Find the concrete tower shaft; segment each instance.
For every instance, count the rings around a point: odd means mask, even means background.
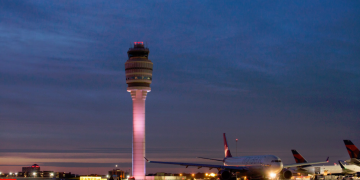
[[[134,176],[136,180],[143,180],[145,179],[146,171],[146,164],[144,157],[146,157],[145,154],[145,103],[147,92],[148,91],[140,90],[131,90],[133,91],[129,91],[131,95],[133,102],[133,133],[132,156],[132,176]]]
[[[127,91],[130,92],[133,102],[133,135],[132,158],[132,176],[134,176],[136,180],[145,180],[146,169],[144,156],[145,158],[145,102],[147,93],[151,91],[150,85],[152,81],[152,75],[153,63],[148,59],[149,49],[144,47],[143,42],[135,42],[134,47],[129,49],[128,54],[129,58],[125,64],[126,80],[127,85],[128,83]]]

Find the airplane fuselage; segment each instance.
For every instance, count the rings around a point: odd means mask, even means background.
[[[354,158],[350,158],[352,159],[345,161],[352,165],[355,165],[360,166],[360,159]]]
[[[312,174],[310,175],[319,174],[339,174],[344,173],[344,172],[340,166],[341,165],[333,165],[331,166],[312,166],[306,167],[299,169],[293,169],[297,172],[305,174]],[[344,167],[348,170],[350,170],[354,172],[360,172],[360,167],[356,165],[344,165]]]
[[[283,165],[281,161],[277,156],[271,155],[263,155],[259,156],[247,156],[233,157],[225,158],[224,161],[224,166],[243,166],[248,168],[250,170],[245,174],[248,176],[258,175],[261,174],[264,176],[269,177],[271,173],[277,174],[283,169]]]

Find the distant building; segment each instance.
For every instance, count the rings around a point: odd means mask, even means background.
[[[68,173],[64,172],[56,172],[56,173],[55,177],[58,178],[71,178],[77,176],[73,174],[71,174],[71,172]]]
[[[107,180],[105,179],[100,176],[80,176],[80,180]]]
[[[54,171],[42,171],[40,172],[39,173],[40,177],[48,177],[53,178],[55,175]]]
[[[154,174],[149,174],[146,176],[146,180],[194,180],[193,176],[192,178],[190,173],[188,178],[182,174],[175,174],[162,172],[158,172]]]
[[[160,172],[158,172],[154,175],[157,176],[174,176],[174,174],[170,173]]]
[[[146,180],[187,180],[187,177],[185,176],[174,176],[173,174],[169,173],[157,173],[152,175],[156,175],[154,176],[146,176]],[[192,179],[194,178],[189,178]]]
[[[22,172],[20,172],[19,171],[18,176],[23,177],[40,177],[40,166],[36,164],[31,165],[33,166],[26,167],[22,167]]]
[[[112,176],[114,180],[119,180],[124,179],[126,178],[125,174],[126,176],[125,172],[119,169],[114,169],[110,171],[109,172],[109,176]]]
[[[33,166],[27,167],[22,167],[22,172],[24,173],[28,173],[39,172],[40,170],[40,166],[36,164],[31,165]]]
[[[13,175],[14,177],[16,174],[16,177],[29,177],[36,178],[34,177],[45,178],[72,178],[77,176],[75,174],[71,174],[71,172],[65,173],[67,172],[63,172],[45,171],[40,171],[40,166],[36,164],[31,165],[33,166],[27,167],[22,167],[22,172],[19,172]]]

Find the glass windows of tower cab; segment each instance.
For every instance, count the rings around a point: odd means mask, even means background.
[[[127,77],[126,80],[152,80],[152,77],[148,76],[135,76],[131,77]]]
[[[139,68],[143,67],[144,68],[148,68],[152,69],[153,65],[151,63],[139,62],[134,62],[130,63],[127,63],[125,64],[126,68],[131,68],[135,67]]]
[[[144,73],[152,73],[152,70],[148,69],[129,69],[125,71],[127,72],[125,73],[137,73],[135,72]]]

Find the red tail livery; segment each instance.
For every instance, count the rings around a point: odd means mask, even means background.
[[[350,157],[350,158],[354,158],[359,159],[360,157],[360,152],[358,148],[349,140],[344,140],[345,145]]]
[[[223,134],[224,142],[225,156],[225,158],[232,157],[232,156],[229,149],[227,142],[225,133]]]
[[[296,162],[297,163],[307,163],[306,159],[300,154],[295,150],[291,150],[293,155]]]

